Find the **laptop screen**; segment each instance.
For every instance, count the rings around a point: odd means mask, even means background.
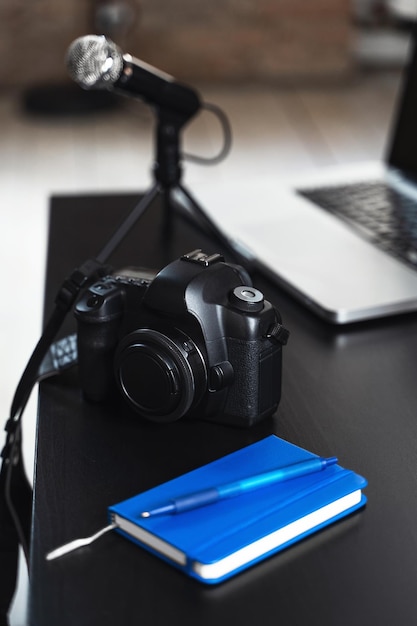
[[[403,170],[407,174],[413,177],[417,177],[417,25],[413,28],[412,39],[410,43],[410,59],[405,72],[402,91],[397,108],[397,117],[392,128],[391,144],[388,156],[388,161],[389,165],[395,168]]]

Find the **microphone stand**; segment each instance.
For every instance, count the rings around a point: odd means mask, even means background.
[[[154,183],[115,232],[95,259],[101,263],[105,263],[134,225],[149,207],[159,198],[162,202],[164,214],[164,224],[162,236],[168,248],[173,228],[173,215],[175,211],[184,214],[192,219],[200,229],[214,238],[224,250],[230,254],[242,265],[248,265],[248,259],[236,251],[228,239],[207,214],[181,182],[182,173],[180,144],[181,130],[190,117],[167,108],[157,108],[156,145],[156,155],[153,169]]]

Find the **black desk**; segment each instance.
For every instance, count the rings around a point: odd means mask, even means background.
[[[416,388],[417,354],[417,315],[411,315],[340,329],[326,325],[261,277],[255,275],[255,283],[280,310],[292,336],[284,352],[283,398],[276,416],[245,432],[224,426],[183,420],[171,425],[157,426],[110,407],[89,405],[82,401],[75,370],[41,386],[36,473],[30,608],[30,625],[137,625],[266,625],[374,626],[410,625],[417,623],[417,397]],[[368,477],[367,508],[221,585],[207,588],[114,534],[108,534],[96,544],[52,563],[44,561],[45,552],[71,539],[90,534],[105,525],[107,506],[273,433],[322,455],[337,455],[341,463]],[[46,297],[47,312],[62,278],[84,259],[96,253],[136,200],[132,195],[109,197],[59,197],[52,200]],[[162,255],[160,211],[156,207],[147,213],[113,259],[115,267],[126,264],[161,267],[169,260]],[[165,253],[172,259],[199,246],[212,253],[216,247],[188,225],[177,221],[171,250]],[[68,320],[64,333],[73,329],[73,320]]]

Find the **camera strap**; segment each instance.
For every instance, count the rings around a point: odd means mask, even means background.
[[[0,625],[7,624],[7,616],[13,597],[16,585],[18,564],[19,545],[21,546],[28,566],[32,509],[32,490],[25,471],[22,452],[22,435],[21,418],[34,386],[40,381],[60,373],[76,362],[76,336],[72,335],[54,343],[53,342],[67,314],[72,307],[80,291],[88,284],[109,273],[110,268],[95,259],[90,259],[74,270],[61,286],[55,300],[55,308],[33,353],[22,375],[13,399],[9,418],[5,424],[6,442],[1,453],[0,488],[0,561],[2,565],[4,583],[0,587]]]
[[[0,456],[2,460],[0,472],[0,561],[8,579],[0,588],[0,626],[7,623],[7,616],[13,597],[16,585],[19,543],[22,547],[28,567],[29,555],[32,502],[32,490],[25,472],[22,454],[22,441],[21,420],[24,409],[35,385],[46,378],[58,374],[76,361],[75,346],[75,337],[70,337],[53,345],[53,342],[67,314],[72,307],[80,291],[89,284],[110,273],[111,269],[106,262],[150,205],[161,192],[160,183],[156,184],[141,198],[95,258],[87,260],[66,279],[59,290],[55,300],[55,308],[33,353],[20,380],[13,399],[10,415],[5,427],[6,433],[6,442]]]

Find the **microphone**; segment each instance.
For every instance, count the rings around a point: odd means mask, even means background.
[[[201,106],[199,96],[193,89],[178,82],[171,76],[127,54],[123,54],[119,47],[105,36],[87,35],[77,39],[69,46],[66,57],[67,69],[72,79],[84,89],[108,89],[134,96],[142,99],[147,103],[160,109],[172,113],[181,118],[183,123],[197,113]]]

